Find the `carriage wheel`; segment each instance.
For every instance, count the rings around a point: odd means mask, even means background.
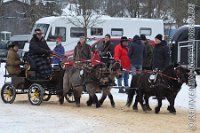
[[[49,101],[51,97],[51,95],[49,94],[44,94],[43,97],[43,101]]]
[[[4,103],[8,103],[12,104],[14,101],[16,97],[16,91],[15,87],[11,84],[9,83],[5,83],[7,84],[4,84],[1,90],[1,97]]]
[[[34,105],[40,105],[41,104],[43,100],[43,96],[44,90],[41,85],[35,83],[33,84],[29,87],[28,96],[28,98],[31,104]]]
[[[70,103],[74,103],[75,101],[75,100],[74,96],[72,92],[69,93],[65,95],[65,99]]]

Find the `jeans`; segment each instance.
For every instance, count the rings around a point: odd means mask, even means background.
[[[118,79],[117,78],[117,82],[118,86],[122,86],[122,79],[124,79],[124,86],[128,86],[129,85],[128,82],[129,76],[129,72],[125,71],[122,72],[122,77]]]
[[[140,73],[142,69],[142,65],[132,65],[131,69],[132,71],[132,75],[136,75],[137,73],[135,72],[140,71]]]

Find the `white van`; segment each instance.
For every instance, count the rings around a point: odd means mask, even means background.
[[[122,36],[126,36],[131,39],[134,35],[139,34],[137,35],[145,34],[148,39],[154,39],[154,37],[158,34],[164,34],[164,31],[163,20],[153,19],[130,18],[125,18],[113,17],[103,16],[97,21],[102,22],[92,27],[87,30],[87,37],[91,38],[95,37],[97,38],[101,38],[105,36],[106,34],[110,34],[112,38],[118,38]],[[44,37],[47,42],[47,43],[52,50],[55,46],[56,42],[55,41],[57,37],[62,37],[62,43],[64,46],[66,51],[68,51],[74,49],[74,48],[77,43],[79,39],[79,37],[84,35],[84,31],[82,27],[74,26],[71,22],[70,24],[69,20],[70,19],[65,16],[61,16],[55,17],[56,16],[52,16],[50,17],[46,17],[42,18],[37,21],[36,22],[32,30],[32,35],[36,28],[40,28],[44,33]],[[25,51],[28,51],[28,45],[26,45]],[[75,18],[69,18],[73,20]]]

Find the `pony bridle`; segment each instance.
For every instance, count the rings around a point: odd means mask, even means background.
[[[178,83],[184,83],[185,81],[184,82],[180,79],[183,79],[180,77],[183,77],[179,74],[180,72],[181,71],[176,69],[179,67],[176,67],[174,68],[176,76],[176,81],[177,79]]]

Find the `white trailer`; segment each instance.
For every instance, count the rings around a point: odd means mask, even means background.
[[[129,38],[131,38],[135,35],[145,34],[148,39],[154,39],[154,37],[158,34],[164,34],[164,29],[163,22],[162,20],[154,19],[129,18],[110,17],[106,16],[103,16],[97,20],[101,23],[99,23],[93,27],[87,29],[87,37],[92,37],[101,38],[105,36],[106,34],[110,34],[112,38],[118,38],[122,36],[126,36]],[[60,16],[56,17],[54,16],[50,16],[52,17],[47,17],[39,19],[35,24],[33,28],[32,33],[33,35],[33,31],[37,28],[40,28],[44,33],[44,37],[47,41],[47,43],[52,50],[55,46],[56,42],[55,41],[56,37],[62,37],[62,43],[64,46],[66,51],[74,49],[74,48],[77,43],[79,39],[79,37],[84,35],[84,31],[82,27],[78,27],[73,25],[66,16]]]

